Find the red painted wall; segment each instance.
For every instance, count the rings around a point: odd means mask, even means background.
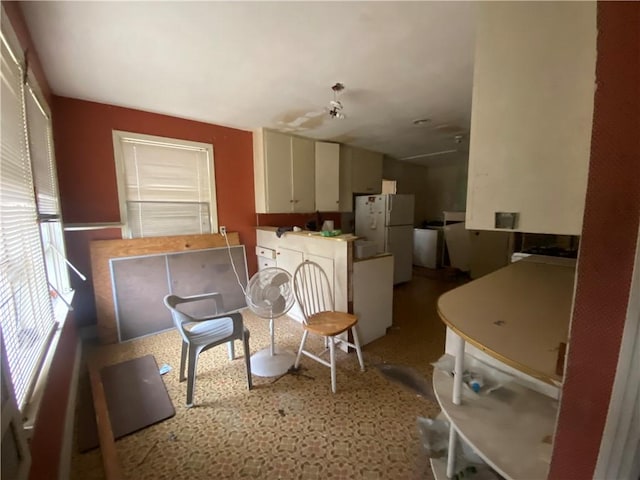
[[[595,105],[591,149],[591,158],[577,277],[575,301],[570,336],[567,366],[549,478],[561,480],[585,480],[593,477],[608,409],[627,309],[640,217],[640,2],[599,2]]]
[[[229,231],[237,231],[246,249],[249,275],[256,271],[255,242],[255,203],[254,198],[252,133],[235,129],[131,109],[63,97],[53,96],[54,137],[64,223],[120,222],[116,174],[111,130],[120,130],[213,144],[218,216],[219,225],[225,225]],[[120,238],[117,229],[101,233],[67,233],[67,253],[73,263],[84,267],[83,271],[90,279],[89,241],[98,235],[102,238]],[[79,309],[77,317],[80,325],[95,323],[95,305],[90,281],[83,285],[73,281],[78,290],[74,304]]]

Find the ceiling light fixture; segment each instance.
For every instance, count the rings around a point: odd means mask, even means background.
[[[337,100],[337,95],[345,89],[344,84],[338,82],[331,87],[334,93],[334,99],[329,102],[329,106],[328,111],[330,118],[339,119],[344,119],[346,115],[342,112],[343,106],[341,102]]]

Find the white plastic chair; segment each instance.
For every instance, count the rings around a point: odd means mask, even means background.
[[[185,366],[188,353],[187,398],[186,403],[188,407],[193,406],[193,400],[198,356],[202,352],[223,343],[228,343],[229,360],[233,360],[235,356],[233,340],[239,340],[243,341],[248,388],[252,389],[249,340],[249,331],[244,327],[242,316],[240,312],[217,314],[224,311],[221,293],[209,293],[185,297],[180,297],[176,295],[167,295],[164,299],[164,304],[171,312],[174,323],[182,338],[182,347],[179,379],[182,383],[185,379]],[[187,313],[183,309],[179,309],[178,305],[196,302],[203,302],[209,300],[215,301],[215,311],[211,314],[200,318]]]
[[[357,316],[344,312],[335,311],[333,295],[327,275],[317,262],[306,261],[299,265],[294,274],[294,290],[296,298],[302,310],[304,319],[304,332],[295,362],[294,368],[298,368],[302,354],[306,355],[331,369],[331,382],[332,392],[336,393],[335,345],[342,343],[356,349],[359,362],[362,372],[365,368],[356,327],[358,320]],[[330,362],[305,349],[305,343],[310,332],[325,338],[325,346],[329,346]],[[350,330],[353,337],[353,343],[337,337],[337,336]]]

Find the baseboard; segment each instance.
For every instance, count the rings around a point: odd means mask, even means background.
[[[64,432],[63,437],[63,441],[60,453],[60,460],[58,476],[59,479],[70,479],[72,450],[76,407],[77,394],[80,366],[82,355],[82,340],[78,338],[76,349],[76,353],[73,366],[70,388],[66,411]]]

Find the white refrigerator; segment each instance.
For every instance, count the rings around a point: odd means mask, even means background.
[[[358,196],[355,199],[355,234],[375,243],[378,253],[388,252],[394,255],[394,285],[411,280],[412,272],[414,205],[414,195],[390,194]]]

